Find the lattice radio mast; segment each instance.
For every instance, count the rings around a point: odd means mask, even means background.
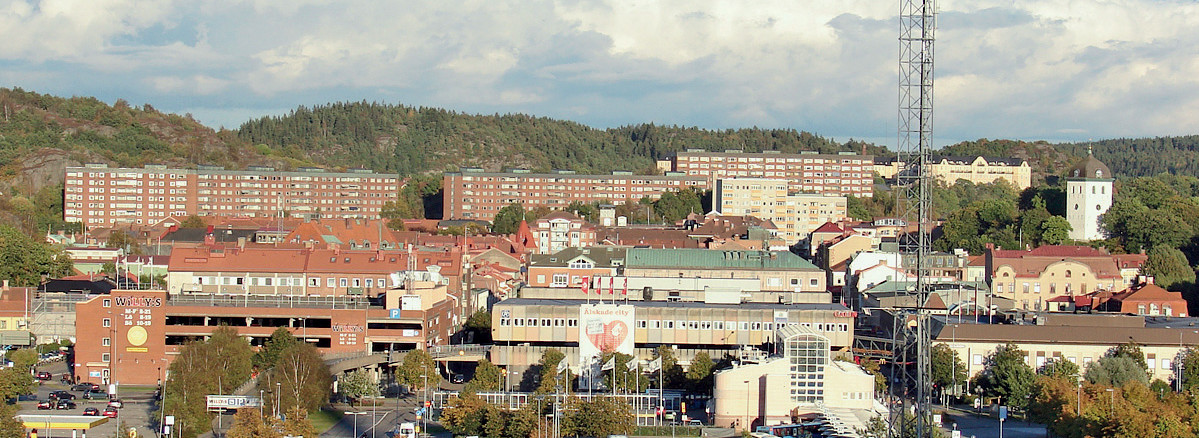
[[[936,6],[934,0],[901,0],[899,100],[899,117],[897,159],[901,164],[896,177],[897,197],[896,210],[907,225],[915,224],[916,232],[901,233],[900,249],[915,277],[915,285],[910,290],[916,300],[915,308],[897,313],[894,331],[896,370],[902,373],[902,404],[898,413],[892,407],[891,436],[902,437],[905,430],[914,430],[917,437],[931,437],[933,432],[931,404],[931,320],[926,305],[931,291],[927,266],[931,245],[929,225],[929,201],[927,167],[932,146],[933,120],[933,56]],[[914,408],[914,420],[906,417],[910,405]]]

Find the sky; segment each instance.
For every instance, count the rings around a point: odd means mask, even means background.
[[[194,117],[209,126],[235,128],[246,120],[335,101],[369,101],[444,108],[467,113],[522,113],[575,121],[598,128],[651,122],[716,129],[748,127],[793,128],[844,141],[852,138],[894,146],[898,122],[899,2],[895,0],[711,1],[700,0],[476,1],[160,0],[0,0],[0,85],[63,96],[93,96],[110,103],[120,99]],[[983,138],[1062,141],[1197,134],[1199,107],[1199,2],[1162,0],[940,0],[935,48],[934,137],[938,145]]]

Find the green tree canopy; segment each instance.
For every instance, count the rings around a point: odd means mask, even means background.
[[[1195,270],[1189,265],[1185,255],[1179,249],[1161,246],[1150,249],[1147,255],[1147,259],[1141,270],[1142,274],[1154,276],[1155,284],[1168,289],[1177,284],[1185,285],[1194,284],[1196,279]]]
[[[1064,217],[1058,216],[1051,216],[1040,222],[1040,242],[1047,245],[1059,245],[1069,241],[1069,232],[1072,231],[1072,227]]]
[[[967,368],[955,351],[945,344],[935,344],[931,350],[931,373],[934,385],[944,391],[952,391],[956,385],[963,385],[968,381]]]
[[[494,217],[492,223],[492,232],[496,234],[512,234],[517,231],[522,220],[532,221],[537,218],[530,218],[522,203],[513,203],[501,208]]]
[[[262,348],[255,352],[252,363],[260,369],[268,369],[274,366],[278,360],[280,353],[300,342],[286,327],[278,327],[272,334],[264,344]]]
[[[1092,363],[1088,366],[1084,377],[1089,383],[1118,387],[1128,382],[1135,381],[1147,385],[1149,381],[1148,376],[1144,368],[1133,359],[1126,356],[1106,356]]]
[[[70,257],[50,245],[36,241],[13,227],[6,225],[0,225],[0,256],[4,261],[0,266],[0,278],[10,279],[12,286],[23,287],[38,286],[43,274],[51,278],[57,278],[72,274],[73,264]]]
[[[1001,396],[1005,404],[1019,408],[1025,406],[1032,388],[1035,372],[1024,362],[1028,354],[1020,349],[1015,344],[1009,343],[997,347],[986,359],[984,363],[984,369],[978,379],[978,385],[983,388],[985,396]]]
[[[1057,378],[1061,378],[1073,381],[1077,381],[1080,375],[1080,370],[1077,364],[1059,357],[1047,360],[1037,371],[1039,375]]]
[[[367,397],[374,397],[380,395],[379,385],[375,381],[368,370],[360,368],[338,377],[338,387],[340,393],[351,399],[359,399]]]
[[[396,371],[397,381],[401,384],[406,385],[417,390],[424,389],[427,380],[429,387],[435,388],[439,386],[440,377],[436,363],[432,357],[424,350],[413,350],[406,353],[401,363]]]
[[[558,364],[565,359],[565,355],[560,351],[554,348],[550,348],[545,350],[539,362],[540,370],[540,374],[537,383],[535,392],[543,394],[554,392],[560,381],[558,377],[557,370]],[[569,391],[569,384],[566,384],[566,390]]]
[[[503,375],[501,369],[493,364],[488,359],[484,358],[478,361],[473,377],[466,385],[469,390],[475,392],[492,392],[499,391],[504,383]]]

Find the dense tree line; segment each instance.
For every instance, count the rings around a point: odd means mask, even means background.
[[[336,166],[363,166],[377,170],[407,174],[452,170],[461,165],[490,167],[527,167],[535,170],[570,169],[585,173],[605,173],[614,170],[653,171],[654,160],[691,147],[717,152],[732,149],[752,152],[775,150],[790,153],[807,150],[829,153],[866,150],[871,153],[886,153],[883,148],[854,141],[839,143],[810,133],[787,129],[763,129],[757,128],[710,130],[688,127],[642,124],[604,130],[591,128],[578,123],[520,114],[471,115],[438,108],[406,106],[363,101],[335,103],[310,107],[302,106],[283,116],[260,118],[243,123],[237,135],[244,140],[279,150],[293,145],[321,162]]]
[[[983,139],[963,142],[945,147],[940,152],[947,155],[981,155],[989,157],[1016,157],[1028,160],[1035,176],[1059,176],[1090,151],[1098,159],[1108,165],[1114,175],[1121,177],[1141,177],[1168,173],[1176,175],[1199,176],[1199,135],[1144,138],[1123,138],[1084,142],[1053,144],[1043,141],[1032,142],[996,139]],[[1040,181],[1034,180],[1034,185]]]

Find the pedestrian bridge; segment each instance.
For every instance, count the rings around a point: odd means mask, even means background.
[[[476,362],[486,357],[489,351],[491,346],[474,344],[459,344],[455,345],[440,345],[429,348],[428,352],[433,359],[437,361],[443,361]]]

